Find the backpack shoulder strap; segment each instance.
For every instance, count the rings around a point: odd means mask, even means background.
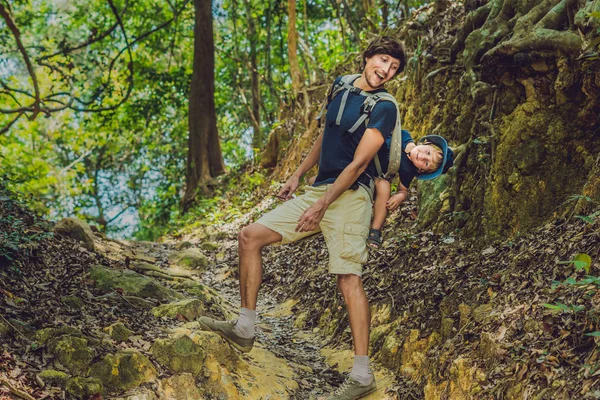
[[[379,101],[390,101],[395,105],[397,112],[396,123],[392,134],[392,138],[390,148],[390,153],[388,169],[385,173],[382,170],[378,156],[375,155],[374,160],[378,175],[386,179],[389,179],[395,175],[399,169],[401,160],[402,144],[401,121],[400,113],[398,109],[398,105],[394,96],[387,92],[383,92],[375,94],[365,93],[366,98],[363,104],[363,113],[353,126],[347,131],[351,133],[355,131],[364,121],[368,119],[371,112]]]
[[[338,112],[339,120],[341,120],[341,115],[345,106],[348,91],[355,91],[355,89],[360,90],[360,89],[354,87],[352,84],[362,74],[352,74],[348,75],[344,75],[336,84],[331,87],[329,91],[326,99],[322,105],[318,114],[315,120],[320,120],[331,102],[341,91],[346,91],[342,99],[342,103]],[[336,124],[339,126],[340,122],[336,117]]]

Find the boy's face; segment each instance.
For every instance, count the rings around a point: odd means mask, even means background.
[[[413,163],[417,169],[421,173],[427,173],[435,171],[439,165],[441,161],[442,155],[434,150],[432,146],[426,144],[422,144],[414,147],[410,152],[409,158]]]
[[[386,83],[394,77],[400,66],[400,60],[386,54],[377,54],[370,57],[366,58],[366,64],[363,73],[366,79],[366,83],[370,86],[370,90],[374,90],[382,87]]]

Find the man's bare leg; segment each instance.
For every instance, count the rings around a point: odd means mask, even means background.
[[[241,303],[242,307],[236,323],[228,321],[219,321],[206,316],[200,317],[198,321],[203,328],[217,333],[234,347],[243,352],[249,352],[253,348],[254,340],[254,329],[256,314],[257,295],[261,285],[262,277],[262,263],[261,250],[264,246],[281,240],[281,235],[262,225],[255,223],[246,227],[240,232],[238,240],[239,249],[239,270]]]
[[[368,301],[363,286],[361,277],[353,274],[348,274],[344,275],[338,275],[338,286],[344,298],[348,311],[355,352],[354,364],[350,376],[362,385],[371,385],[368,391],[375,390],[375,384],[373,381],[373,375],[369,367],[369,359],[368,354],[370,323],[370,313]]]
[[[370,313],[368,301],[362,283],[362,278],[353,274],[337,275],[338,284],[348,310],[350,325],[355,351],[355,355],[364,356],[368,355],[369,336],[370,324]]]
[[[264,246],[281,241],[282,235],[258,223],[254,223],[242,229],[238,237],[239,271],[241,306],[247,309],[256,310],[257,297],[262,281],[262,258],[261,251]]]

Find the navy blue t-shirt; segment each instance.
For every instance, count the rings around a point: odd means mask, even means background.
[[[408,188],[411,182],[417,173],[417,169],[407,155],[405,150],[408,143],[415,142],[408,131],[402,129],[402,147],[401,160],[399,172],[400,176],[400,180],[405,187]],[[378,152],[378,157],[381,164],[382,171],[386,172],[388,168],[391,142],[391,134],[382,146]]]
[[[390,136],[395,126],[397,114],[396,106],[390,101],[381,101],[376,104],[370,116],[368,125],[363,124],[352,133],[347,132],[362,115],[361,108],[366,96],[350,92],[347,99],[339,127],[335,123],[344,92],[340,92],[330,103],[327,110],[319,166],[319,171],[313,187],[334,182],[341,173],[353,160],[355,151],[367,128],[375,128],[379,130],[385,139]],[[368,176],[377,176],[375,165],[372,161],[357,182],[368,183]],[[378,93],[385,92],[385,89],[378,89],[369,93]],[[341,81],[341,76],[335,80],[334,85]]]

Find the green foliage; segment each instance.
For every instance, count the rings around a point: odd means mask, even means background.
[[[558,302],[556,302],[553,304],[544,303],[543,306],[550,309],[554,311],[569,312],[577,312],[585,310],[585,306],[573,305],[566,305],[562,303]]]
[[[68,106],[62,111],[36,115],[30,112],[17,119],[8,132],[0,135],[0,171],[12,181],[12,190],[33,196],[36,211],[56,217],[75,215],[114,235],[129,236],[134,230],[143,238],[155,237],[153,225],[161,232],[173,221],[180,220],[179,199],[183,189],[187,154],[188,100],[194,41],[194,5],[188,0],[151,2],[114,0],[122,25],[118,24],[110,3],[101,0],[83,1],[32,0],[10,2],[11,16],[21,33],[20,38],[31,60],[43,105],[46,109]],[[260,128],[264,137],[279,121],[281,109],[294,100],[287,56],[287,3],[279,1],[224,0],[213,5],[215,46],[215,99],[222,150],[227,166],[237,168],[252,158],[251,71],[256,70],[259,76]],[[382,3],[317,1],[297,1],[298,54],[306,85],[332,81],[329,73],[343,62],[349,64],[366,41],[368,31],[381,32],[384,21]],[[30,105],[34,91],[33,80],[11,31],[3,23],[0,27],[0,83],[0,110],[11,110]],[[410,0],[400,3],[387,1],[389,29],[397,28],[399,19],[422,2]],[[0,129],[10,123],[15,114],[0,113]],[[198,206],[206,211],[212,208],[212,202],[204,198]],[[257,54],[255,66],[249,55],[251,46],[255,46]],[[239,202],[247,202],[240,194]]]

